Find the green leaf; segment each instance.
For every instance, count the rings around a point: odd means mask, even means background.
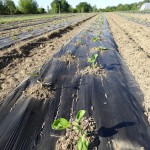
[[[94,54],[91,58],[88,58],[88,62],[92,62],[91,63],[95,62],[98,56],[98,54]]]
[[[52,129],[57,130],[62,130],[67,128],[71,126],[71,125],[67,120],[63,118],[60,118],[56,120],[55,119],[52,125]]]
[[[79,132],[79,127],[77,126],[73,126],[73,130],[77,133]]]
[[[85,110],[81,110],[77,113],[76,117],[76,121],[79,122],[80,122],[83,117],[84,116],[86,111]]]
[[[77,145],[77,149],[80,150],[88,150],[89,144],[89,143],[83,136],[79,138]]]
[[[98,56],[98,54],[94,54],[94,60],[96,60]]]
[[[91,63],[95,61],[91,58],[88,58],[88,62],[92,62]]]
[[[82,150],[83,145],[82,140],[82,138],[79,138],[77,145],[77,149],[80,150]]]
[[[106,47],[103,47],[99,46],[98,49],[99,50],[101,51],[108,50]]]

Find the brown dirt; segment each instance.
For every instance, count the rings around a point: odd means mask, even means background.
[[[146,14],[134,13],[118,13],[121,14],[123,16],[130,18],[135,18],[140,20],[144,22],[150,22],[150,14]]]
[[[68,54],[64,55],[59,58],[58,59],[58,60],[63,61],[69,64],[67,65],[70,66],[70,64],[78,61],[78,58],[72,54]]]
[[[32,85],[26,89],[23,93],[24,96],[29,96],[36,99],[47,99],[53,95],[53,92],[48,90],[48,88],[43,86],[43,84],[42,83],[38,81],[37,83]]]
[[[149,123],[150,121],[150,74],[150,28],[134,23],[123,18],[113,13],[110,14],[107,14],[107,17],[110,27],[112,33],[118,46],[119,51],[124,59],[130,70],[134,76],[144,94],[144,106],[146,110],[145,114],[148,116]]]
[[[96,18],[97,17],[95,17],[91,19],[77,24],[73,26],[68,27],[68,28],[55,31],[46,34],[37,38],[22,42],[20,42],[16,44],[2,52],[1,50],[0,52],[1,61],[0,80],[0,101],[13,89],[25,78],[30,74],[39,68],[42,64],[53,56],[64,44],[84,28],[91,24]]]
[[[107,72],[103,71],[105,70],[100,67],[99,67],[95,66],[97,67],[87,66],[84,70],[80,70],[80,73],[79,74],[83,75],[87,74],[94,75],[105,75],[106,76],[105,72],[106,73]]]

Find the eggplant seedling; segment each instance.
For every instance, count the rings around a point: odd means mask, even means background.
[[[98,56],[98,54],[94,54],[91,58],[88,58],[88,63],[89,61],[92,65],[92,67],[96,67],[96,60]]]
[[[87,133],[83,128],[81,125],[81,123],[82,119],[85,114],[86,111],[84,110],[80,110],[77,114],[75,120],[72,122],[70,122],[64,118],[60,118],[56,120],[55,119],[52,125],[52,129],[57,130],[63,130],[67,128],[71,128],[72,130],[78,134],[78,138],[76,142],[77,142],[77,149],[80,150],[88,150],[89,144],[88,140],[87,139]]]

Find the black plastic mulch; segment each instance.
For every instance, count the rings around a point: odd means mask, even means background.
[[[43,34],[47,33],[51,31],[63,28],[65,28],[72,25],[77,23],[88,19],[94,16],[96,16],[91,14],[92,15],[83,16],[79,16],[76,18],[67,19],[66,21],[62,20],[62,22],[57,23],[59,24],[48,25],[43,27],[43,29],[36,29],[36,28],[30,31],[22,32],[16,35],[12,36],[1,37],[0,40],[0,50],[2,50],[7,47],[8,47],[17,42],[28,39],[39,36]]]
[[[31,149],[44,150],[51,150],[55,149],[55,146],[58,136],[65,134],[64,132],[57,132],[51,129],[51,125],[54,119],[62,117],[69,119],[71,114],[74,117],[77,112],[82,109],[86,109],[86,117],[93,116],[96,122],[96,131],[99,137],[99,141],[97,146],[99,150],[109,150],[113,149],[128,150],[139,150],[143,148],[146,150],[150,150],[150,127],[144,114],[144,110],[142,106],[143,95],[138,85],[117,50],[117,46],[109,30],[107,21],[105,20],[101,30],[99,26],[99,19],[95,25],[95,23],[87,30],[81,32],[73,38],[50,60],[42,66],[39,77],[31,77],[20,84],[9,96],[4,99],[0,105],[0,149],[6,150],[27,150]],[[38,80],[42,80],[50,90],[54,91],[54,96],[49,98],[48,100],[44,99],[35,99],[31,97],[25,97],[21,96],[23,91],[29,86],[35,83]],[[87,58],[93,55],[94,53],[98,54],[97,64],[102,66],[106,73],[99,75],[89,74],[81,75],[79,72],[91,64],[87,63]],[[76,56],[77,60],[70,63],[64,61],[59,57],[69,54]],[[101,46],[106,48],[109,50],[102,52],[98,51],[90,52],[90,48]],[[92,39],[96,37],[101,37],[103,41],[97,40],[95,43]]]

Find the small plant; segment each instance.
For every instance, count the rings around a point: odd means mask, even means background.
[[[78,39],[76,43],[78,45],[83,45],[83,43],[81,39]]]
[[[94,37],[93,40],[95,42],[102,39],[95,37]]]
[[[88,62],[92,63],[92,67],[96,67],[96,60],[98,56],[98,54],[94,54],[91,58],[88,58]]]
[[[39,75],[39,74],[38,70],[36,70],[31,73],[26,73],[31,77],[38,77]]]
[[[15,35],[11,37],[11,39],[16,40],[17,40],[17,35],[16,37]]]
[[[98,46],[100,47],[96,48],[100,51],[104,51],[109,50],[105,47]]]
[[[87,133],[83,128],[81,125],[81,123],[82,119],[85,114],[86,111],[84,110],[80,110],[77,114],[75,120],[72,122],[67,121],[65,118],[60,118],[56,120],[55,119],[52,125],[52,129],[57,130],[63,130],[67,128],[72,128],[72,130],[73,130],[78,134],[77,147],[78,150],[88,150],[89,144],[88,140],[87,139]]]
[[[102,17],[100,21],[99,27],[100,26],[101,27],[104,23],[104,17]]]
[[[32,32],[33,30],[34,29],[30,28],[26,30],[29,32]]]

